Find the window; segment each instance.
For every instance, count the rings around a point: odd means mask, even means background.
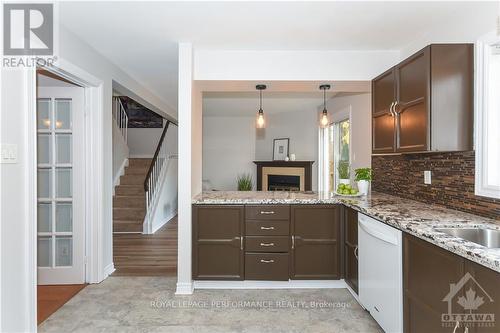
[[[350,143],[350,107],[335,113],[332,116],[332,121],[328,127],[320,130],[320,142],[318,182],[320,191],[327,191],[331,192],[335,190],[340,181],[350,178],[350,166],[351,162]],[[346,170],[349,175],[344,174]]]
[[[494,198],[500,198],[500,84],[500,37],[496,36],[494,37],[486,38],[482,41],[477,43],[476,98],[475,140],[476,160],[476,171],[475,194]]]
[[[334,191],[341,180],[350,179],[350,123],[349,118],[341,121],[331,124],[329,128],[329,170],[329,191]]]

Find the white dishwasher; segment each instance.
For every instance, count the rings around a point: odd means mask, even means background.
[[[402,232],[381,222],[362,214],[358,214],[359,295],[359,299],[362,304],[385,331],[389,333],[398,333],[403,331],[402,260]]]

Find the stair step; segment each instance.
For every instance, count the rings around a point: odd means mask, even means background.
[[[143,208],[113,208],[113,219],[116,220],[123,220],[130,221],[143,220],[145,216],[145,209]]]
[[[125,175],[141,175],[145,177],[149,169],[149,164],[148,166],[134,167],[129,167],[125,168]]]
[[[145,177],[142,175],[126,175],[120,177],[120,185],[140,185],[144,183]]]
[[[114,220],[113,223],[113,232],[142,232],[143,230],[143,222],[141,221],[130,221],[118,220]]]
[[[149,166],[151,163],[152,159],[148,158],[133,158],[129,159],[129,167],[142,166]]]
[[[119,196],[120,195],[125,195],[132,196],[136,195],[139,196],[144,196],[145,194],[144,189],[142,184],[140,185],[125,185],[121,184],[115,188],[115,195]]]
[[[120,195],[116,195],[113,199],[113,207],[116,208],[140,208],[145,209],[145,199],[144,195],[140,196],[132,196]]]

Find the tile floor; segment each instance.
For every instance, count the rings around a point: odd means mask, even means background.
[[[203,333],[208,332],[241,332],[250,333],[301,332],[327,333],[340,332],[382,332],[374,320],[363,310],[346,289],[284,290],[197,290],[193,296],[174,296],[176,277],[110,277],[100,284],[88,286],[39,326],[39,332],[172,332],[180,333],[185,332]]]

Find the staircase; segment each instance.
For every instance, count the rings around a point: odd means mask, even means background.
[[[113,233],[143,233],[143,227],[144,219],[146,212],[146,200],[144,186],[145,179],[152,160],[150,159],[130,158],[129,165],[125,170],[125,174],[120,177],[120,185],[115,188],[115,195],[113,199]]]

